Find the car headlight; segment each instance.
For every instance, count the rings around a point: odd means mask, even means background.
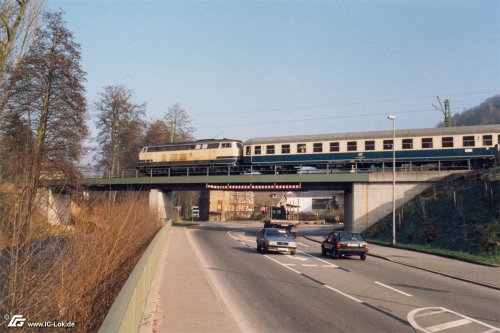
[[[296,242],[290,242],[287,244],[291,247],[297,247],[297,246]]]
[[[267,245],[277,245],[277,242],[273,241],[267,241]]]

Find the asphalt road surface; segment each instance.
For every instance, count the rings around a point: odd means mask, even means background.
[[[189,239],[207,272],[210,279],[238,323],[243,332],[462,332],[500,332],[500,292],[498,291],[389,262],[375,257],[368,257],[365,262],[356,257],[336,260],[321,256],[319,244],[298,236],[299,247],[296,256],[284,254],[261,254],[256,251],[255,235],[261,227],[254,225],[204,223],[198,228],[189,230]]]

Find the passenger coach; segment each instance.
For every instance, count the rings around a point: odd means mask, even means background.
[[[323,168],[327,165],[343,167],[354,164],[373,167],[383,163],[392,161],[393,139],[393,130],[382,131],[313,135],[270,137],[265,137],[250,139],[244,143],[243,163],[264,169],[271,165],[282,165],[284,170],[291,170],[299,165],[309,165]],[[395,144],[397,164],[424,165],[434,163],[445,166],[455,166],[471,164],[477,166],[494,164],[495,146],[499,144],[500,138],[500,125],[486,125],[480,126],[402,130],[397,130],[395,134],[396,140]]]

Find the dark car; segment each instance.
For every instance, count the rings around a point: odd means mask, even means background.
[[[285,229],[271,228],[263,228],[257,235],[257,251],[263,253],[270,251],[277,252],[289,252],[293,256],[296,252],[297,244],[291,235],[289,231]]]
[[[342,231],[334,231],[327,236],[321,245],[322,255],[331,254],[332,258],[337,259],[343,255],[350,256],[355,255],[359,255],[362,260],[366,260],[366,254],[368,251],[368,244],[362,237],[359,233],[350,232]]]

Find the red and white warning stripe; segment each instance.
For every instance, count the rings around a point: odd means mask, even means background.
[[[206,184],[206,189],[217,190],[297,190],[301,189],[301,184],[287,184],[283,185],[283,184],[278,185],[274,184],[270,185],[255,185],[251,184],[245,185],[232,185],[228,184],[226,185],[222,185]]]

